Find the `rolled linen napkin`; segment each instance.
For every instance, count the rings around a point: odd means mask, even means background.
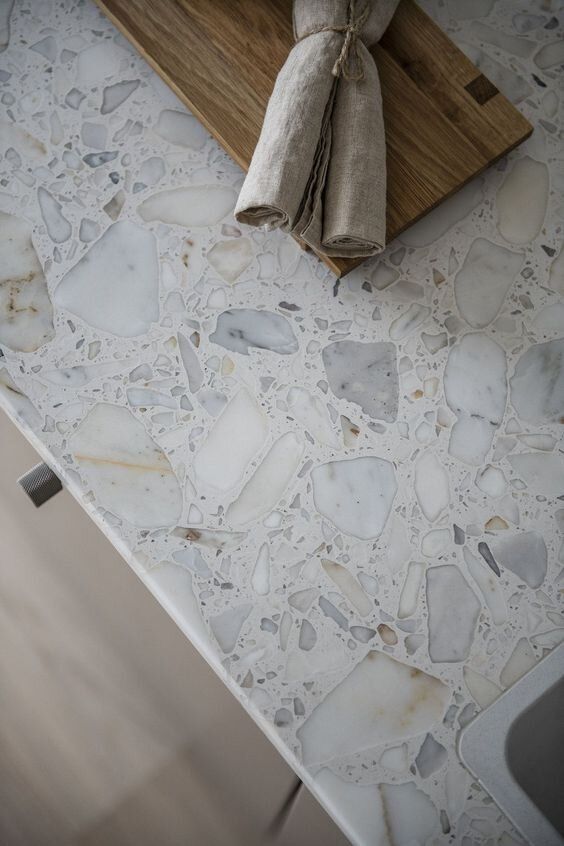
[[[269,102],[260,136],[235,209],[237,221],[255,226],[280,227],[291,232],[316,251],[330,256],[365,257],[380,252],[385,244],[386,222],[386,178],[385,139],[380,86],[377,68],[368,47],[380,40],[400,0],[294,0],[293,22],[296,42],[278,76]]]

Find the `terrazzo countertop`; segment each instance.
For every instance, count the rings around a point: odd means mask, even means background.
[[[0,0],[0,396],[2,405],[356,844],[444,844],[513,846],[519,839],[497,807],[459,764],[455,746],[458,730],[563,638],[564,354],[563,151],[561,123],[563,4],[558,0],[521,4],[506,0],[429,0],[423,5],[536,126],[532,139],[340,282],[283,234],[240,228],[231,215],[243,174],[90,1]]]

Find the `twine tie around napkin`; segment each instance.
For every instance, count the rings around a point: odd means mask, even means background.
[[[356,17],[355,0],[350,0],[349,7],[349,18],[347,24],[342,26],[326,26],[311,30],[303,34],[298,41],[320,32],[337,32],[345,35],[341,51],[332,69],[332,75],[336,77],[342,76],[349,81],[357,81],[364,78],[364,68],[357,44],[357,39],[370,12],[370,2],[366,3],[364,10]],[[354,54],[354,64],[358,70],[354,71],[351,66],[351,58]]]
[[[364,257],[380,252],[385,244],[386,220],[386,178],[385,139],[379,76],[369,47],[377,43],[387,27],[399,0],[360,0],[362,8],[353,0],[294,0],[293,15],[295,43],[278,75],[266,112],[261,133],[235,209],[238,222],[269,228],[281,227],[322,255],[347,257]]]

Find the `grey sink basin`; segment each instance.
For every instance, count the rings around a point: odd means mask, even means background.
[[[533,668],[509,690],[474,719],[462,732],[459,739],[459,753],[462,761],[493,798],[532,846],[564,846],[564,644],[561,644]]]

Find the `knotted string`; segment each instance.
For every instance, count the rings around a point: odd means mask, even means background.
[[[326,26],[311,30],[305,33],[298,39],[297,44],[308,36],[322,32],[335,32],[344,34],[343,45],[332,69],[333,76],[338,77],[342,76],[349,81],[361,81],[364,77],[364,66],[357,42],[362,28],[370,13],[370,0],[368,0],[362,12],[357,17],[355,7],[355,0],[349,0],[348,20],[346,25],[334,26]]]

